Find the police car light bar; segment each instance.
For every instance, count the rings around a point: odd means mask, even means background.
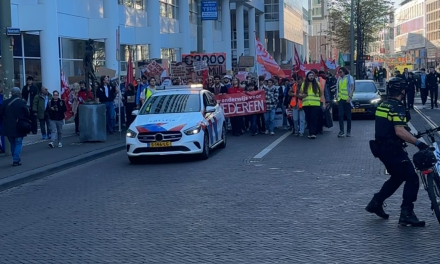
[[[193,84],[189,85],[181,85],[165,86],[161,86],[156,89],[160,90],[176,90],[189,89],[198,90],[203,89],[203,85],[201,84]]]

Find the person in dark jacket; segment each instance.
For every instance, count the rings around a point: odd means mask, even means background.
[[[136,92],[133,84],[129,83],[126,88],[125,92],[123,96],[123,102],[126,110],[126,114],[127,126],[130,126],[132,122],[133,122],[135,118],[136,117],[132,115],[133,110],[136,108]]]
[[[5,153],[5,140],[4,136],[1,135],[2,127],[1,121],[0,123],[0,153]],[[4,99],[3,91],[4,92],[2,87],[0,87],[0,109],[3,103]]]
[[[60,95],[58,91],[54,91],[52,95],[54,95],[53,96],[49,103],[48,109],[50,119],[51,129],[53,136],[51,141],[49,145],[52,149],[54,146],[54,141],[58,140],[58,147],[61,148],[62,146],[62,131],[64,123],[65,117],[65,113],[67,110],[66,104],[60,99]]]
[[[114,101],[117,92],[115,87],[110,84],[108,76],[101,76],[100,80],[101,82],[100,86],[96,93],[96,97],[100,103],[105,104],[106,108],[106,113],[107,129],[110,134],[113,134],[113,132],[115,125],[115,112]]]
[[[22,92],[22,98],[26,103],[27,106],[30,113],[30,117],[32,128],[32,134],[37,134],[37,119],[32,108],[35,96],[37,96],[40,90],[34,83],[34,79],[32,76],[28,76],[26,80],[27,84],[23,87]]]
[[[429,72],[426,78],[426,85],[430,94],[431,102],[431,109],[434,109],[434,105],[437,109],[438,107],[437,101],[438,99],[438,75],[435,71],[434,67],[430,67],[429,70]]]
[[[411,71],[408,75],[407,84],[408,84],[406,92],[407,100],[408,105],[406,106],[410,109],[414,109],[414,102],[415,94],[417,87],[417,80],[415,77],[414,79],[414,75]]]
[[[11,91],[11,98],[4,101],[0,109],[0,123],[2,123],[2,135],[8,138],[10,144],[13,161],[13,166],[17,166],[21,165],[21,160],[20,156],[22,148],[23,139],[27,134],[19,130],[17,125],[17,121],[30,118],[29,109],[26,104],[26,101],[20,100],[20,96],[21,92],[19,87],[14,87]]]

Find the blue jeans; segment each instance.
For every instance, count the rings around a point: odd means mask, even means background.
[[[274,125],[275,113],[276,109],[271,109],[273,110],[269,110],[264,113],[265,121],[266,130],[269,130],[270,132],[274,132]]]
[[[10,141],[10,146],[13,159],[13,162],[18,162],[21,160],[20,157],[21,152],[22,148],[23,137],[8,137],[9,143]]]
[[[253,114],[255,115],[250,116],[251,125],[250,129],[252,134],[256,134],[257,132],[258,127],[257,122],[257,120],[258,114]]]
[[[115,125],[115,110],[113,101],[111,102],[105,102],[106,110],[106,117],[107,129],[109,132],[113,132]]]
[[[340,128],[340,132],[344,132],[344,115],[346,116],[347,120],[347,133],[351,133],[351,104],[346,102],[345,100],[339,100],[338,103],[339,124]]]
[[[305,128],[305,122],[306,124],[305,116],[305,111],[296,107],[292,109],[293,115],[294,130],[297,134],[298,133],[304,134]]]

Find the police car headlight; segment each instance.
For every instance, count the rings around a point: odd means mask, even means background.
[[[130,129],[128,129],[126,133],[126,137],[131,138],[135,138],[137,136],[137,132],[134,131]]]
[[[188,135],[193,135],[198,134],[201,130],[201,125],[197,125],[197,126],[192,127],[184,131],[185,134]]]
[[[371,104],[377,104],[382,100],[379,98],[377,99],[375,99],[371,100]]]

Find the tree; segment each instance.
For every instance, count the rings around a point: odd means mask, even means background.
[[[393,13],[393,3],[389,0],[339,0],[330,2],[329,15],[330,23],[331,25],[327,33],[331,41],[335,44],[337,48],[343,52],[348,52],[350,48],[350,27],[351,1],[354,1],[354,24],[356,60],[358,62],[362,62],[361,58],[366,54],[368,45],[379,39],[379,33],[389,21],[390,17]],[[358,73],[362,72],[363,63],[357,63],[356,70]]]

